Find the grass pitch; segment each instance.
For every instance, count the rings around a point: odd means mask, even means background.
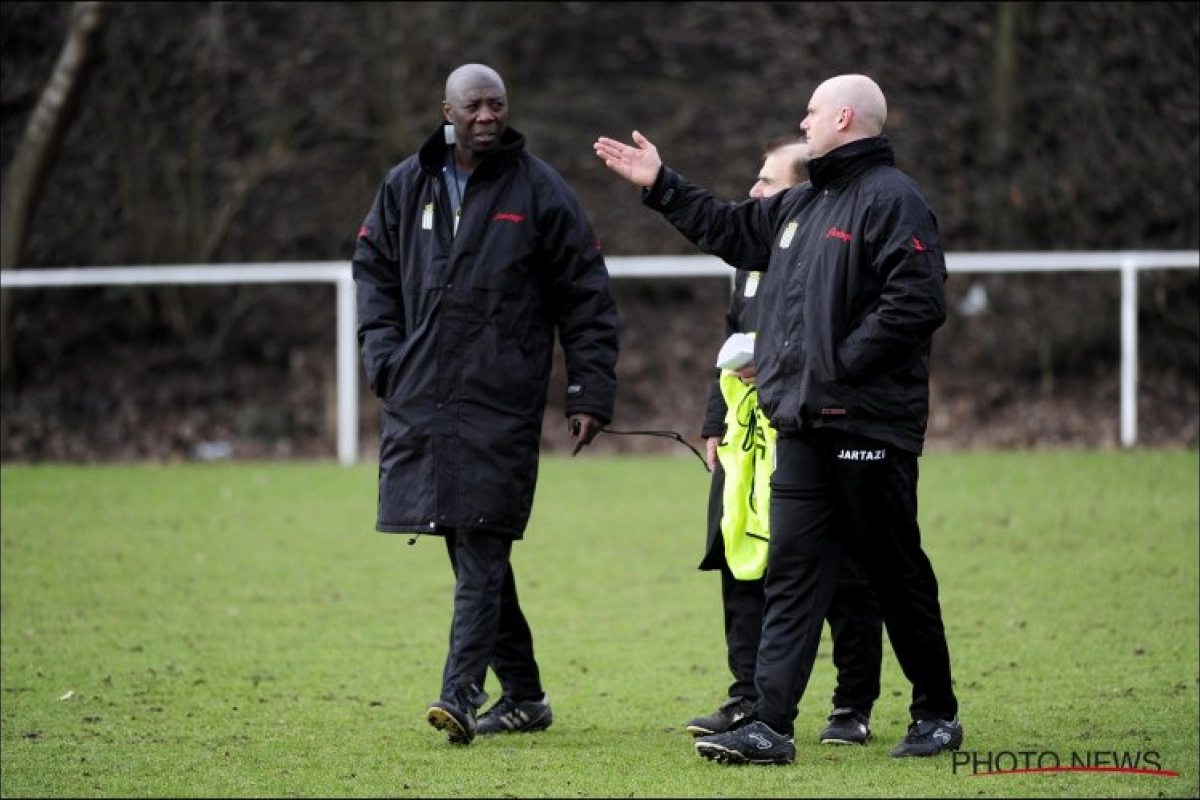
[[[514,550],[514,566],[556,719],[546,733],[480,739],[456,748],[424,722],[424,709],[438,694],[451,608],[452,579],[441,540],[374,533],[375,467],[319,463],[1,467],[2,509],[0,679],[1,794],[5,797],[1178,797],[1198,797],[1200,542],[1197,452],[1128,451],[928,454],[920,462],[923,539],[937,571],[967,741],[958,758],[892,760],[886,752],[904,733],[909,686],[885,649],[884,694],[874,711],[872,743],[862,748],[821,747],[815,740],[828,709],[834,676],[826,640],[797,721],[797,764],[789,767],[727,767],[699,759],[682,724],[716,706],[728,685],[717,575],[699,571],[708,476],[691,457],[546,457],[530,530]],[[1144,767],[1152,772],[1087,771],[980,774],[1053,763],[1065,765]]]

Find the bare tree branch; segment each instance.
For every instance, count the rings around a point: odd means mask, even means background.
[[[0,269],[14,269],[18,267],[25,240],[48,174],[72,120],[92,65],[107,9],[104,2],[77,2],[73,7],[65,43],[50,79],[29,119],[6,176],[0,198]],[[11,320],[11,297],[5,293],[0,299],[0,375],[7,376],[12,361]]]

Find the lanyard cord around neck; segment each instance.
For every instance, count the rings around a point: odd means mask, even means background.
[[[460,179],[454,156],[454,145],[449,145],[447,149],[447,164],[443,169],[443,177],[447,187],[448,194],[452,200],[451,216],[452,220],[452,233],[456,234],[461,212],[462,200],[465,193],[465,186],[470,175],[464,176]]]

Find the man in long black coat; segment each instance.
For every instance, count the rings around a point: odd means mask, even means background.
[[[352,264],[358,299],[358,335],[368,381],[383,405],[377,524],[378,531],[443,535],[456,579],[453,621],[440,698],[429,707],[427,719],[456,743],[469,744],[477,733],[539,730],[553,720],[534,655],[532,635],[519,604],[510,558],[513,541],[523,538],[534,500],[543,422],[556,332],[564,352],[567,375],[565,410],[577,453],[611,421],[615,398],[618,314],[599,242],[575,194],[555,170],[526,150],[524,136],[508,125],[507,93],[500,75],[483,64],[465,64],[449,75],[442,109],[444,121],[414,154],[388,172],[360,229]],[[488,666],[492,666],[504,694],[488,712],[476,718]]]

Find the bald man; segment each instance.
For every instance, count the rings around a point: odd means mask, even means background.
[[[758,405],[754,362],[733,371],[721,371],[711,382],[701,432],[705,439],[707,461],[712,473],[708,503],[706,547],[698,569],[720,572],[727,664],[733,677],[726,698],[714,712],[692,718],[685,729],[696,737],[725,732],[753,714],[758,695],[754,679],[764,608],[764,575],[769,528],[769,476],[774,460],[775,436]],[[870,736],[870,716],[879,696],[882,655],[882,618],[866,577],[847,556],[827,616],[831,634],[833,659],[837,672],[832,712],[819,738],[824,744],[866,744]],[[809,145],[803,140],[790,137],[768,141],[756,179],[748,192],[751,198],[768,198],[808,179]],[[756,332],[759,326],[759,271],[737,270],[725,318],[727,335]]]
[[[760,405],[777,433],[776,464],[770,483],[770,538],[764,583],[765,609],[754,679],[758,697],[753,715],[731,730],[697,738],[695,745],[700,756],[723,763],[791,763],[795,760],[794,724],[815,660],[824,617],[832,600],[843,552],[853,553],[877,596],[892,647],[912,689],[908,731],[891,756],[931,756],[961,747],[963,739],[935,573],[922,545],[917,515],[918,460],[923,450],[929,407],[929,372],[932,335],[945,322],[945,260],[935,215],[913,180],[895,167],[892,146],[883,134],[888,106],[878,83],[863,74],[833,76],[815,88],[800,127],[810,146],[809,183],[762,201],[724,202],[665,167],[654,144],[636,130],[630,144],[600,136],[594,152],[615,173],[643,188],[643,204],[659,212],[697,247],[741,269],[762,270],[760,324],[754,352]]]
[[[513,544],[523,538],[534,501],[542,428],[557,336],[566,362],[565,414],[577,454],[611,419],[615,402],[618,316],[600,243],[575,193],[551,166],[526,151],[526,138],[509,124],[508,94],[501,76],[488,65],[472,63],[456,68],[447,78],[439,123],[416,152],[388,171],[361,226],[351,264],[357,289],[358,333],[367,380],[382,404],[376,530],[386,533],[425,534],[443,538],[455,579],[454,608],[439,697],[428,706],[425,718],[454,744],[470,744],[477,735],[540,731],[550,726],[554,717],[542,683],[530,627],[521,609],[511,559]],[[479,717],[489,666],[501,685],[502,696]]]

